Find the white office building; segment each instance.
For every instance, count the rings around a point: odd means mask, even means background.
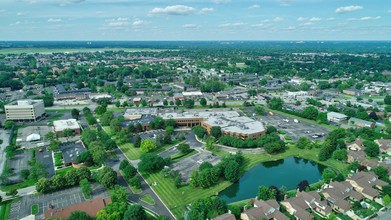
[[[40,119],[45,113],[44,105],[43,100],[33,100],[27,99],[29,100],[19,100],[6,105],[4,107],[6,115],[6,119],[11,121],[24,122],[34,122]]]

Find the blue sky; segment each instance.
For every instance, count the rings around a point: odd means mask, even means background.
[[[391,40],[391,0],[385,0],[185,0],[179,1],[173,0],[30,0],[0,0],[0,40],[122,40],[126,41],[139,40],[151,40],[155,41],[164,40]]]

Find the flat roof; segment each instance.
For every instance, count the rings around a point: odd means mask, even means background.
[[[344,119],[342,118],[346,118],[349,117],[345,115],[340,113],[334,112],[328,112],[327,115],[329,117],[339,118]]]
[[[150,115],[156,115],[157,113],[157,108],[129,108],[125,110],[124,114],[125,118],[127,116],[133,116]]]
[[[349,119],[349,121],[357,122],[360,123],[368,125],[372,125],[374,122],[364,120],[352,117],[352,118]]]
[[[60,149],[63,155],[64,161],[66,163],[74,161],[76,161],[77,156],[84,152],[88,150],[82,146],[81,142],[78,142],[74,143],[70,143],[63,145],[61,145]]]
[[[70,119],[66,120],[58,120],[53,122],[54,130],[57,131],[62,131],[66,129],[72,129],[70,130],[79,129],[80,127],[78,123],[77,123],[76,119]]]

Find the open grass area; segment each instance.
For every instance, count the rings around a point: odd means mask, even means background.
[[[109,108],[108,107],[107,112],[122,112],[126,110],[125,108]]]
[[[143,196],[139,199],[149,204],[154,205],[155,203],[155,202],[149,194],[147,194]]]
[[[142,152],[140,148],[135,148],[133,144],[134,143],[127,143],[125,144],[119,145],[119,147],[128,158],[130,160],[135,160],[139,159],[142,154],[144,154],[144,152]],[[175,140],[174,140],[172,144],[168,145],[166,145],[157,149],[151,152],[158,154],[166,150],[179,143],[179,141]]]
[[[171,156],[172,160],[171,159],[171,163],[174,163],[189,157],[198,153],[198,151],[194,150],[193,149],[190,153],[186,154],[181,153],[181,152]]]
[[[70,170],[76,169],[78,168],[69,167],[68,168],[64,168],[59,170],[54,171],[56,172],[56,175],[64,175]],[[100,167],[90,166],[92,167],[86,167],[90,170],[94,170],[99,168]]]
[[[49,118],[48,122],[52,122],[57,120],[63,116],[65,115],[63,114],[58,114],[56,115],[50,119]]]
[[[29,187],[35,185],[36,181],[37,180],[25,180],[25,181],[20,183],[9,185],[1,185],[1,189],[3,192],[10,191],[10,190],[24,188]]]
[[[0,54],[12,54],[33,53],[56,53],[75,52],[73,53],[82,52],[88,52],[107,51],[118,51],[122,50],[127,52],[150,51],[162,51],[161,49],[157,50],[156,49],[144,48],[61,48],[63,49],[57,48],[5,48],[7,49],[2,49],[0,50]]]
[[[48,109],[44,111],[48,112],[70,112],[73,110],[71,109]]]
[[[10,200],[0,203],[0,219],[8,219],[10,213],[11,203],[12,205],[12,200]]]
[[[62,158],[62,153],[60,152],[56,153],[54,155],[55,164],[53,165],[57,166],[61,166],[64,165]]]
[[[39,208],[38,204],[34,204],[31,208],[31,214],[34,215],[38,214],[39,210]]]

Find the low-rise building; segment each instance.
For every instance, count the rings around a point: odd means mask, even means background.
[[[378,144],[380,148],[380,151],[383,153],[391,154],[391,139],[378,139],[374,141],[374,142]]]
[[[348,120],[348,116],[345,115],[340,113],[334,112],[328,112],[327,115],[327,119],[328,121],[339,122],[337,123],[342,122]]]
[[[183,97],[186,99],[198,99],[203,97],[203,93],[199,91],[195,91],[191,92],[187,91],[186,92],[182,92]]]
[[[65,167],[66,166],[73,166],[78,164],[76,159],[79,155],[87,150],[84,146],[84,144],[80,141],[81,142],[69,143],[65,144],[60,146],[60,150],[62,153]]]
[[[331,207],[335,210],[339,212],[344,213],[350,209],[352,207],[349,201],[349,199],[356,201],[361,201],[364,197],[359,193],[353,190],[353,186],[347,181],[343,181],[345,182],[332,182],[329,184],[324,184],[322,187],[321,193],[323,194],[326,200]]]
[[[361,93],[361,91],[356,89],[347,89],[343,90],[343,93],[350,95],[354,95],[354,96],[362,94]]]
[[[374,172],[359,172],[347,178],[346,181],[347,181],[353,186],[356,191],[360,193],[365,197],[371,200],[375,199],[380,194],[378,190],[373,188],[374,187],[378,187],[376,188],[382,189],[383,185],[384,186],[389,184],[379,179],[378,178]]]
[[[253,207],[247,210],[246,206],[243,212],[242,212],[240,217],[242,220],[263,219],[272,219],[285,220],[289,220],[289,218],[279,211],[280,207],[276,200],[270,200],[266,201],[260,200],[256,200]]]
[[[235,216],[231,213],[231,210],[228,210],[228,213],[223,214],[216,217],[211,220],[236,220]]]
[[[110,198],[106,198],[104,199],[101,197],[94,199],[86,201],[87,202],[80,203],[62,208],[58,209],[49,209],[45,211],[45,219],[57,219],[55,218],[68,219],[73,211],[81,211],[86,212],[88,216],[94,217],[98,214],[96,213],[106,207],[106,205],[112,202]]]
[[[33,100],[27,99],[29,100],[19,100],[8,104],[4,106],[6,117],[7,120],[19,122],[35,122],[42,118],[45,114],[44,104],[42,100]]]
[[[76,119],[69,119],[65,120],[58,120],[53,122],[54,130],[55,133],[59,135],[61,135],[64,131],[64,130],[68,129],[72,130],[74,134],[79,135],[81,134],[80,127]]]
[[[185,83],[175,83],[173,86],[179,89],[184,90],[188,89],[189,88],[193,88],[193,86]]]
[[[354,117],[350,118],[348,122],[350,123],[348,124],[353,124],[355,126],[361,127],[365,127],[374,128],[375,127],[375,123],[370,121],[362,120],[363,119],[353,118]]]

